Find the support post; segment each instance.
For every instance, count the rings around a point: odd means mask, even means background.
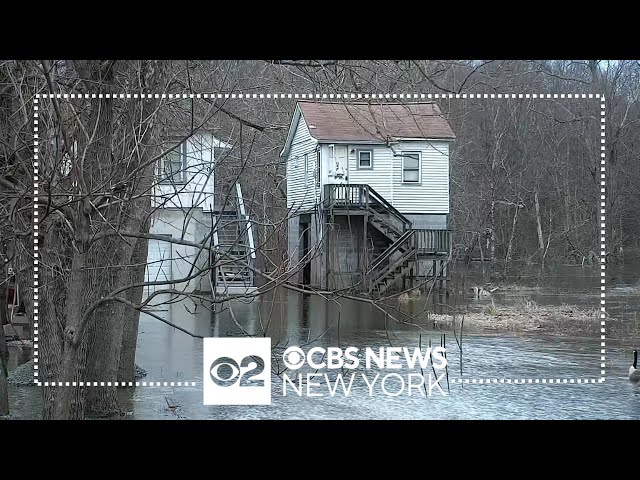
[[[364,188],[364,195],[360,195],[364,202],[363,229],[363,246],[362,250],[363,254],[361,265],[363,274],[362,281],[362,288],[363,292],[370,292],[370,285],[369,274],[367,276],[369,260],[368,255],[367,232],[367,228],[369,216],[369,199],[368,197],[369,193],[367,188]]]
[[[322,214],[325,227],[324,257],[325,261],[325,289],[330,290],[329,280],[330,276],[331,261],[329,257],[330,257],[331,247],[331,240],[332,230],[329,224],[327,215],[324,211]]]

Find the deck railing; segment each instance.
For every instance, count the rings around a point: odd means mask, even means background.
[[[414,229],[415,233],[414,240],[418,255],[435,254],[447,254],[450,252],[451,244],[451,231],[444,229]]]
[[[411,222],[381,195],[368,185],[364,184],[325,184],[324,208],[328,209],[333,208],[356,209],[370,209],[372,212],[375,206],[389,214],[390,220],[404,231],[411,229]]]
[[[372,188],[365,184],[329,184],[324,186],[324,196],[323,205],[326,210],[344,210],[363,211],[369,215],[369,222],[381,221],[396,234],[388,235],[391,241],[386,250],[374,258],[367,270],[366,274],[369,293],[373,290],[377,284],[407,261],[411,259],[416,260],[421,256],[442,255],[449,255],[451,247],[451,232],[446,229],[433,229],[413,228],[412,222]]]
[[[325,208],[350,208],[357,209],[366,207],[368,202],[366,196],[367,185],[351,184],[329,184],[325,186],[325,195],[324,200]]]

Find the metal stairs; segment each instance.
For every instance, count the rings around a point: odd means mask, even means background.
[[[255,290],[253,269],[249,268],[254,265],[256,257],[254,243],[252,222],[246,212],[240,184],[236,183],[232,190],[233,195],[230,199],[231,208],[228,204],[221,211],[212,214],[212,241],[214,249],[210,261],[210,279],[213,293],[220,295],[234,295],[243,294]]]

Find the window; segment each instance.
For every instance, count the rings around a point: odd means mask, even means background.
[[[403,152],[402,157],[402,181],[408,183],[420,183],[420,152]]]
[[[317,152],[315,170],[315,177],[316,187],[319,188],[320,186],[320,166],[321,154],[319,149]]]
[[[358,166],[359,169],[372,169],[373,165],[372,164],[372,150],[357,150]]]
[[[308,175],[309,169],[308,154],[305,154],[304,157],[304,180],[305,188],[308,187]]]
[[[161,159],[161,169],[160,174],[162,182],[173,183],[186,183],[186,169],[187,165],[186,142],[184,142],[173,149]]]

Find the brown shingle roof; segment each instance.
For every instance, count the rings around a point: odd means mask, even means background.
[[[432,102],[398,104],[339,103],[300,101],[298,105],[313,137],[320,141],[384,141],[390,138],[409,138],[454,139],[455,136],[449,124],[442,114],[438,106]]]

